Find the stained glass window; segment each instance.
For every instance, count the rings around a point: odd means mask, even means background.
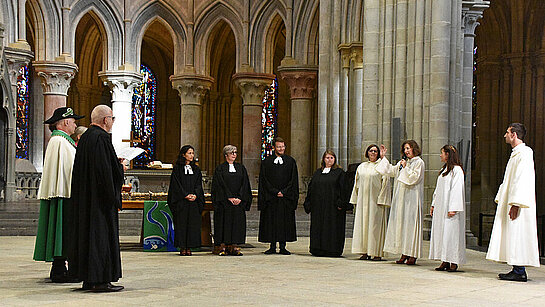
[[[276,78],[270,86],[266,89],[264,98],[263,98],[262,121],[262,151],[261,158],[264,159],[268,156],[273,154],[274,148],[273,140],[276,136],[277,132],[277,108],[278,88],[278,84]]]
[[[16,125],[16,158],[29,159],[29,115],[30,111],[29,107],[30,103],[29,99],[30,95],[29,96],[30,87],[29,66],[27,65],[20,68],[17,80],[17,102]]]
[[[157,79],[149,67],[141,64],[141,72],[143,76],[142,84],[134,89],[132,109],[132,125],[133,137],[141,142],[136,142],[131,145],[142,148],[146,151],[133,160],[135,167],[143,167],[155,159],[156,131],[155,123],[156,113]]]
[[[471,164],[473,170],[476,169],[476,142],[477,134],[476,136],[477,122],[477,46],[475,46],[473,52],[473,77],[472,100],[472,154],[471,160],[472,166]]]

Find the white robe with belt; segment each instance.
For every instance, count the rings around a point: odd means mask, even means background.
[[[535,182],[535,172],[533,154],[533,150],[523,143],[513,148],[505,172],[503,182],[500,186],[495,199],[497,205],[495,218],[486,259],[502,262],[512,265],[540,267],[539,258],[536,215]],[[511,206],[519,206],[519,216],[514,220],[510,220],[509,213]]]
[[[437,180],[436,188],[433,196],[432,207],[434,208],[432,222],[430,245],[429,259],[439,260],[452,263],[459,264],[465,263],[465,217],[464,172],[460,166],[455,166],[445,177],[441,173]],[[449,211],[453,211],[457,213],[452,217],[447,216]]]
[[[379,160],[375,162],[365,162],[360,164],[357,169],[355,177],[355,181],[350,200],[350,203],[355,204],[355,214],[352,244],[352,253],[367,254],[374,257],[383,257],[383,250],[386,231],[386,210],[391,202],[390,178],[382,175],[376,170]]]
[[[407,161],[406,167],[399,169],[400,163],[396,165],[391,165],[387,159],[383,158],[376,167],[377,171],[384,175],[395,177],[394,185],[394,189],[385,242],[384,251],[397,254],[402,254],[413,257],[419,258],[422,254],[423,239],[422,232],[424,189],[425,162],[418,156]]]

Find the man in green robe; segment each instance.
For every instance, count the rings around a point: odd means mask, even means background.
[[[51,281],[59,283],[77,281],[69,276],[67,270],[67,260],[65,251],[67,247],[67,238],[70,232],[66,227],[71,211],[67,210],[70,205],[72,171],[76,149],[75,143],[71,137],[77,127],[76,120],[84,117],[76,115],[72,109],[67,107],[56,108],[51,118],[45,121],[52,133],[46,150],[42,175],[38,195],[40,202],[40,213],[33,260],[53,262],[50,274]]]

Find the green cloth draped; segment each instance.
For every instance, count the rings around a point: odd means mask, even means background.
[[[67,203],[70,199],[62,198],[53,198],[49,200],[40,200],[40,212],[33,260],[53,262],[53,257],[63,257],[63,205],[68,205]]]

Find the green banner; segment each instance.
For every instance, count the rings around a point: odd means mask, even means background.
[[[144,201],[144,218],[143,231],[144,235],[143,246],[144,251],[179,251],[174,245],[174,229],[172,213],[166,201]]]

